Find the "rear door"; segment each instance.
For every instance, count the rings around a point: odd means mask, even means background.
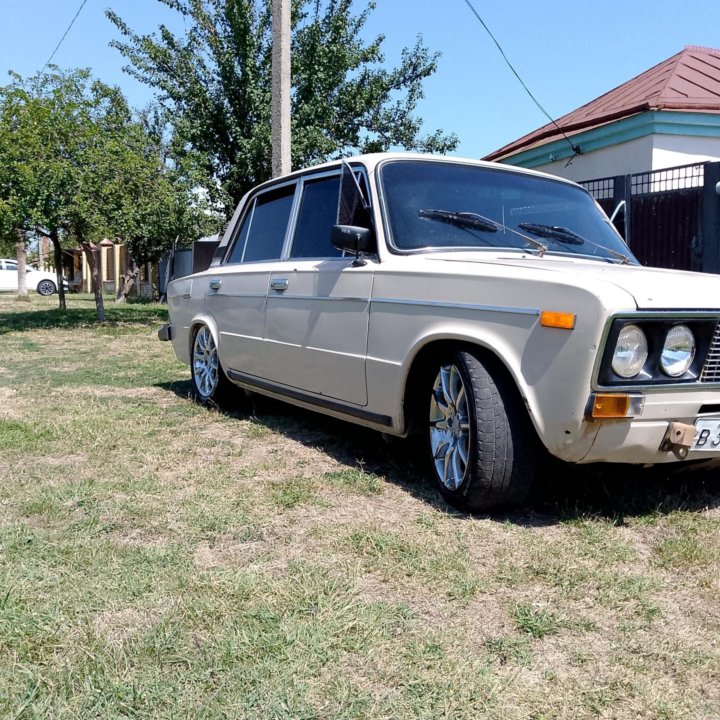
[[[270,272],[280,258],[285,243],[296,182],[276,186],[257,195],[249,203],[241,219],[226,262],[203,276],[203,282],[207,283],[206,306],[216,322],[219,333],[219,353],[224,369],[268,379],[266,345],[264,341],[265,312]]]

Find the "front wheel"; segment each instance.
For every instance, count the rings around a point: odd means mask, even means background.
[[[201,404],[221,404],[228,400],[234,391],[234,387],[225,374],[219,360],[216,342],[209,327],[205,325],[200,325],[194,331],[192,343],[191,372],[193,397]]]
[[[40,295],[45,296],[50,296],[56,292],[56,287],[54,283],[50,280],[45,279],[41,281],[37,284],[37,291]]]
[[[487,511],[522,502],[528,494],[532,480],[537,450],[537,439],[515,387],[502,370],[492,362],[484,363],[473,353],[459,350],[439,363],[429,389],[429,447],[432,471],[441,492],[448,502],[462,510],[472,512]]]

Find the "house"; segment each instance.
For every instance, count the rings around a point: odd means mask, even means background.
[[[187,276],[208,269],[213,259],[214,253],[220,243],[221,234],[205,236],[193,241],[191,248],[177,248],[175,244],[169,253],[159,260],[159,276],[161,293],[161,298],[165,296],[168,283],[174,279]]]
[[[638,259],[645,265],[720,273],[720,49],[689,47],[596,99],[487,155],[484,159],[535,169],[582,183],[611,217]]]
[[[127,271],[130,260],[125,245],[121,243],[115,243],[106,238],[99,243],[95,252],[98,271],[104,293],[116,293],[120,285],[121,276]],[[92,292],[92,281],[90,269],[85,254],[81,248],[77,246],[72,253],[72,270],[70,285],[71,289],[80,292]],[[132,294],[152,299],[158,286],[158,264],[144,263],[140,267],[140,273],[133,287]]]
[[[596,99],[489,154],[484,159],[540,170],[578,181],[661,169],[720,159],[720,50],[688,46],[680,52]]]

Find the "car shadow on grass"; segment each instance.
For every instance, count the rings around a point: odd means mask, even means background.
[[[720,466],[716,463],[675,463],[644,468],[639,466],[604,464],[585,466],[570,465],[551,459],[541,464],[529,501],[538,519],[545,518],[551,522],[597,517],[610,520],[620,526],[628,519],[651,515],[664,515],[679,511],[697,512],[720,507]]]
[[[682,511],[698,512],[708,508],[720,507],[720,465],[701,467],[696,464],[674,464],[649,468],[626,465],[577,466],[547,458],[539,463],[533,488],[528,499],[520,508],[492,514],[493,520],[531,527],[550,525],[585,518],[605,519],[621,526],[629,518]],[[229,417],[252,420],[262,426],[310,447],[319,448],[341,464],[381,476],[432,508],[461,521],[470,517],[453,509],[444,501],[425,472],[425,451],[421,442],[392,438],[386,439],[378,432],[262,396],[252,395],[218,411]],[[191,402],[190,380],[161,384],[157,386]]]
[[[270,431],[280,434],[309,447],[320,449],[332,458],[345,466],[381,476],[387,481],[405,489],[414,496],[436,508],[448,512],[453,512],[439,496],[433,485],[426,479],[423,460],[425,455],[418,443],[397,438],[389,438],[376,431],[260,395],[253,394],[245,398],[239,394],[231,403],[211,409],[226,416],[243,420],[249,419]],[[156,386],[192,403],[191,381],[161,383]]]

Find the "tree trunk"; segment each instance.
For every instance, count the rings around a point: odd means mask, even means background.
[[[81,241],[80,243],[90,269],[92,284],[92,289],[94,294],[96,306],[97,318],[99,322],[105,322],[106,318],[105,313],[101,282],[99,275],[97,256],[100,247],[91,242],[85,242]]]
[[[22,230],[17,230],[16,255],[18,266],[18,298],[23,299],[28,299],[27,282],[27,260],[24,235]]]
[[[121,303],[125,302],[129,293],[130,293],[140,272],[140,268],[135,259],[132,255],[128,255],[128,267],[122,276],[116,297],[116,302]]]
[[[56,283],[58,292],[59,304],[59,309],[66,310],[66,299],[63,281],[62,268],[62,251],[57,228],[55,228],[50,230],[50,236],[54,250],[54,262],[56,270]]]

